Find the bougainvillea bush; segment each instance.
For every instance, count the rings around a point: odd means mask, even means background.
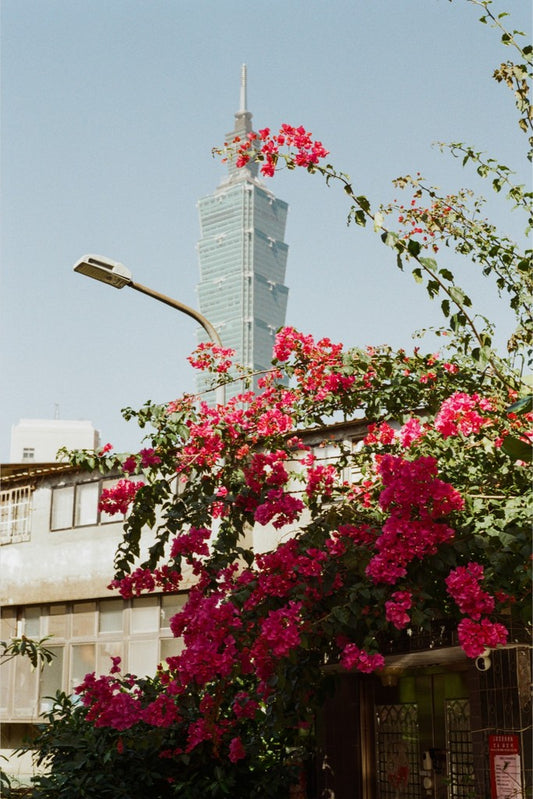
[[[108,445],[99,453],[75,452],[73,462],[123,474],[117,485],[102,495],[101,510],[128,513],[110,587],[124,597],[189,589],[184,574],[195,576],[185,606],[171,621],[172,632],[185,644],[179,655],[167,658],[150,680],[123,673],[117,658],[109,676],[88,675],[77,691],[79,703],[65,710],[65,700],[40,740],[41,758],[51,757],[51,774],[36,781],[38,797],[69,797],[72,783],[64,779],[69,750],[56,741],[71,728],[89,744],[76,743],[86,755],[103,746],[112,765],[106,789],[114,796],[137,796],[148,789],[134,764],[149,751],[150,796],[282,797],[300,777],[313,746],[314,723],[328,685],[329,666],[357,674],[380,673],[386,654],[406,638],[447,624],[470,659],[510,641],[515,624],[528,624],[530,576],[530,443],[533,418],[531,398],[515,363],[522,363],[531,343],[531,322],[522,300],[529,288],[528,255],[465,209],[465,193],[441,198],[419,178],[399,181],[414,196],[403,209],[394,205],[374,211],[345,176],[323,163],[327,150],[303,128],[284,125],[275,135],[267,128],[243,141],[228,142],[221,150],[241,167],[256,158],[266,178],[281,166],[301,168],[341,184],[351,202],[350,219],[363,225],[368,219],[402,267],[409,264],[432,296],[440,297],[445,321],[440,352],[396,351],[388,347],[350,348],[285,327],[277,333],[271,370],[260,378],[260,389],[212,407],[202,397],[184,396],[160,407],[150,403],[124,414],[150,431],[140,453],[117,455]],[[509,299],[518,321],[505,358],[491,349],[491,330],[470,312],[471,300],[432,256],[446,245],[469,256]],[[208,342],[190,358],[195,367],[212,374],[214,384],[232,379],[231,352]],[[321,458],[321,447],[309,446],[308,430],[328,444],[331,426],[341,419],[354,421],[359,441],[338,441],[336,457]],[[263,531],[275,532],[277,545],[266,553],[253,546]],[[148,528],[154,540],[147,557],[140,560],[142,538]],[[127,774],[130,760],[136,786],[119,784],[112,774]],[[511,199],[526,209],[532,196],[518,187]],[[483,161],[490,177],[505,173],[501,164]],[[78,781],[76,796],[91,796],[91,786]],[[469,149],[466,160],[481,165],[481,156]],[[397,219],[396,230],[385,228],[385,218]],[[500,25],[484,1],[485,17]],[[532,50],[520,48],[527,64]]]

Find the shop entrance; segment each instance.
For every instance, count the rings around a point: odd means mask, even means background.
[[[469,694],[465,671],[441,668],[417,669],[399,674],[391,673],[388,685],[376,685],[374,705],[377,791],[377,799],[475,799]]]

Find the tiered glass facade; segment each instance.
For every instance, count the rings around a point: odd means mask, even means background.
[[[288,204],[275,198],[257,178],[257,165],[253,164],[238,170],[230,162],[227,177],[213,193],[198,202],[201,231],[201,238],[198,245],[200,276],[198,291],[200,311],[217,330],[224,346],[236,350],[235,361],[256,372],[267,370],[271,363],[275,332],[285,324],[288,289],[284,284],[288,247],[284,241]],[[245,110],[245,93],[241,87],[241,110],[235,114],[235,129],[227,135],[230,142],[236,135],[244,139],[251,128],[251,114]],[[227,385],[226,398],[234,396],[245,388],[241,380]],[[202,393],[206,388],[206,380],[199,378],[197,389]],[[208,402],[215,398],[208,394],[205,398]],[[206,334],[202,333],[199,340],[206,340]],[[251,387],[256,388],[257,376]]]

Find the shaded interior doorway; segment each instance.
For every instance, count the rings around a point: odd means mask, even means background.
[[[384,685],[376,681],[374,688],[374,730],[376,799],[476,799],[470,714],[469,689],[466,671],[448,666],[419,669],[391,675]]]

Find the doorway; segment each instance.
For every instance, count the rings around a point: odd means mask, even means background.
[[[448,666],[414,670],[394,675],[387,685],[375,685],[374,711],[377,799],[475,799],[473,757],[470,717],[470,705],[466,671]]]

